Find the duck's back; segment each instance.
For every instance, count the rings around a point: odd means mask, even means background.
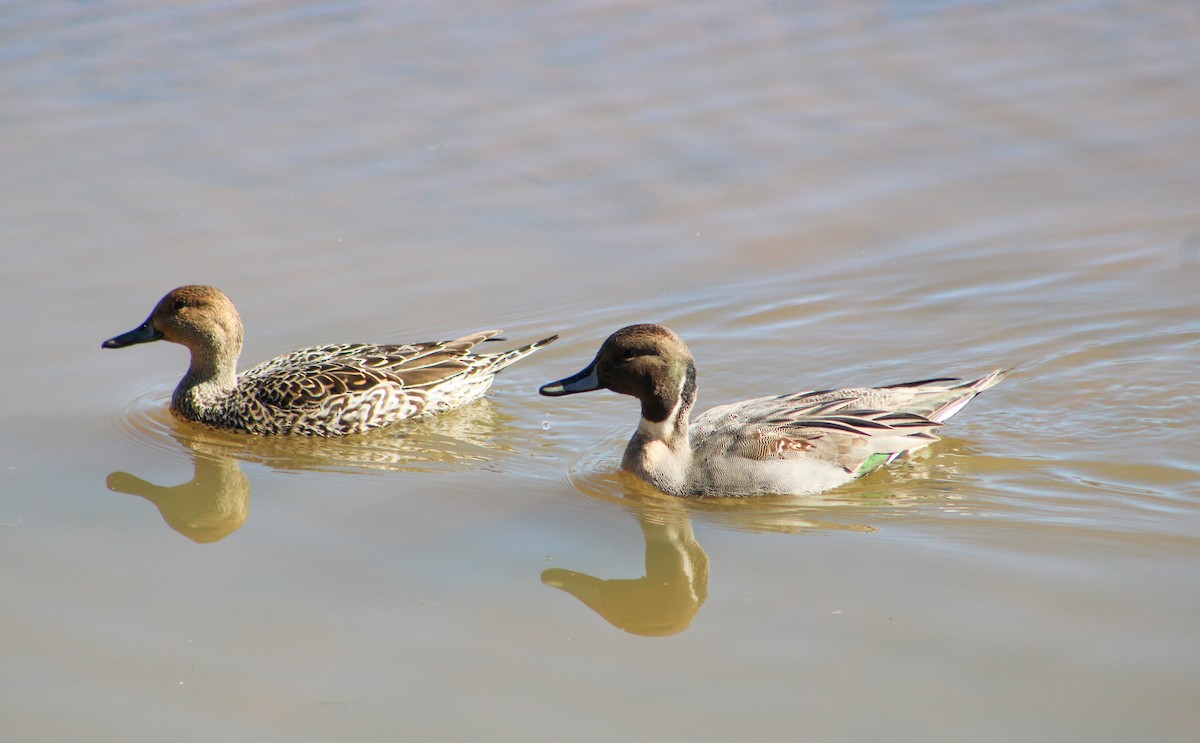
[[[853,479],[902,454],[933,443],[939,426],[980,392],[998,383],[1006,372],[998,370],[982,378],[964,383],[960,379],[940,378],[876,388],[844,388],[758,398],[713,408],[696,417],[690,427],[693,460],[692,475],[694,491],[820,492]]]
[[[265,435],[284,434],[335,436],[370,430],[402,419],[438,413],[476,399],[486,392],[498,370],[510,363],[509,354],[472,355],[468,352],[474,345],[498,333],[490,331],[447,342],[398,345],[346,344],[301,349],[272,359],[242,373],[227,398],[206,408],[201,422]]]
[[[914,414],[865,409],[851,396],[829,395],[822,391],[809,400],[790,395],[755,399],[714,408],[695,418],[690,428],[693,457],[693,488],[699,491],[754,493],[773,492],[798,494],[821,492],[844,483],[861,474],[862,467],[873,455],[913,449],[937,439],[930,432],[938,425]]]

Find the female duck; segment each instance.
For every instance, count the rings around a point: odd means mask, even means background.
[[[818,493],[836,487],[938,439],[933,432],[978,394],[998,383],[1007,372],[1000,369],[970,383],[955,379],[933,379],[878,388],[855,388],[799,393],[748,400],[711,409],[687,423],[697,393],[694,359],[677,334],[657,324],[623,327],[605,341],[592,363],[575,375],[540,387],[543,395],[558,396],[603,389],[633,396],[641,400],[642,418],[622,457],[622,467],[667,493],[680,496]]]
[[[242,347],[243,327],[233,302],[220,289],[204,286],[182,286],[165,295],[142,326],[104,342],[102,348],[120,348],[161,339],[180,344],[191,351],[190,367],[172,395],[171,409],[177,416],[205,425],[263,435],[290,434],[318,436],[338,436],[376,428],[410,417],[436,414],[484,396],[499,371],[556,339],[557,335],[498,354],[475,354],[470,351],[479,343],[497,335],[501,331],[484,331],[450,341],[392,345],[348,344],[301,349],[262,363],[237,376],[236,363]]]

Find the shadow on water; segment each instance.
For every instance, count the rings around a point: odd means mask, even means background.
[[[192,479],[180,485],[162,486],[121,470],[110,474],[106,480],[108,490],[141,497],[156,505],[168,526],[197,543],[211,543],[223,539],[243,525],[249,513],[250,483],[240,464],[259,464],[284,472],[315,471],[357,473],[388,471],[425,472],[461,469],[491,462],[514,451],[512,417],[495,409],[486,399],[432,418],[403,422],[387,429],[344,438],[263,437],[210,429],[177,420],[162,407],[145,407],[126,416],[122,432],[137,443],[161,453],[174,452],[176,444],[188,453],[194,466]]]

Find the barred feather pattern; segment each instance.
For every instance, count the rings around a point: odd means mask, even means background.
[[[542,393],[554,396],[605,389],[639,398],[643,416],[623,456],[621,467],[673,495],[750,495],[762,493],[808,494],[826,491],[937,440],[936,431],[969,401],[1004,378],[1007,370],[997,370],[972,382],[942,377],[875,388],[850,388],[796,393],[752,399],[713,408],[688,421],[697,390],[694,361],[684,342],[669,329],[656,325],[632,325],[617,331],[605,341],[592,363],[576,375],[543,386]]]
[[[339,436],[367,431],[405,419],[436,414],[468,403],[486,394],[498,372],[554,340],[549,338],[499,354],[474,354],[469,351],[477,344],[500,333],[489,331],[447,342],[398,345],[349,344],[303,349],[273,359],[241,373],[234,388],[223,395],[207,400],[184,387],[176,391],[174,408],[182,417],[214,427],[236,429],[259,435]]]
[[[940,378],[876,388],[853,388],[796,393],[745,401],[712,409],[698,416],[689,428],[695,456],[703,459],[726,455],[762,461],[801,458],[821,460],[835,465],[851,476],[858,476],[878,466],[938,440],[936,433],[945,421],[979,393],[999,382],[1006,372],[998,370],[980,379],[964,383],[960,379]]]
[[[338,436],[366,431],[412,417],[431,415],[471,402],[487,392],[497,372],[557,339],[556,335],[513,349],[497,353],[474,353],[475,347],[501,333],[497,330],[478,332],[448,341],[393,345],[356,343],[306,348],[275,358],[236,375],[236,363],[242,347],[242,322],[231,300],[217,288],[197,285],[178,287],[164,296],[142,326],[104,342],[103,348],[119,348],[159,340],[181,344],[191,351],[191,365],[173,393],[171,410],[180,417],[206,425],[264,435]]]

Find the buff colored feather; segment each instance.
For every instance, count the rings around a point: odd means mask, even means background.
[[[166,294],[142,326],[104,342],[103,348],[117,348],[161,339],[183,345],[191,351],[191,365],[172,395],[171,411],[180,417],[209,426],[265,435],[339,436],[374,429],[411,417],[431,415],[460,406],[485,395],[499,371],[557,339],[557,335],[501,353],[473,353],[476,346],[501,331],[483,331],[448,341],[390,345],[354,343],[303,349],[269,360],[238,375],[235,367],[242,347],[242,322],[231,300],[217,288],[185,285]]]

